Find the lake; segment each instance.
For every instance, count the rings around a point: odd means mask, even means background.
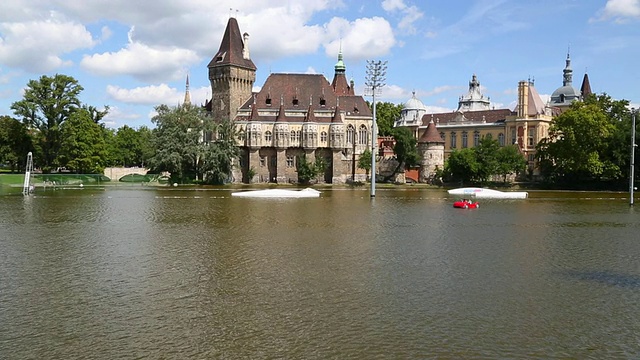
[[[414,188],[378,189],[372,200],[367,189],[323,189],[320,199],[254,199],[230,197],[231,190],[223,188],[103,188],[37,190],[34,196],[0,196],[0,359],[388,359],[498,359],[568,359],[640,358],[640,208],[630,207],[626,193],[532,192],[527,200],[481,200],[479,209],[453,209],[453,199],[443,190]]]

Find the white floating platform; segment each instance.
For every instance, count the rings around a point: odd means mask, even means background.
[[[465,196],[469,197],[473,196],[476,198],[484,198],[507,199],[524,199],[528,197],[528,192],[504,192],[496,190],[484,188],[470,187],[460,188],[448,190],[448,194],[453,195]]]
[[[314,189],[310,188],[306,188],[302,190],[271,189],[261,190],[253,190],[249,191],[235,192],[231,193],[231,196],[235,197],[258,198],[316,198],[320,197],[320,192]]]

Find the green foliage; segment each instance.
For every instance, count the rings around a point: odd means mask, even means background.
[[[56,162],[62,166],[72,170],[77,173],[86,174],[102,173],[106,164],[108,155],[106,142],[102,126],[94,122],[89,112],[85,109],[81,109],[70,114],[69,118],[61,125],[61,135],[64,140],[61,144]]]
[[[323,174],[327,167],[327,163],[325,159],[321,157],[317,157],[314,163],[309,162],[306,158],[306,154],[303,154],[297,157],[297,164],[298,182],[301,184],[309,184],[312,179],[316,179],[319,175]]]
[[[152,144],[156,151],[153,157],[148,160],[152,172],[159,173],[166,171],[171,173],[171,182],[190,182],[196,179],[200,171],[199,167],[204,151],[204,145],[201,140],[205,122],[210,121],[202,108],[187,105],[171,108],[166,105],[160,105],[155,108],[157,113],[151,120],[157,126],[153,131]]]
[[[367,178],[368,176],[372,166],[372,157],[371,152],[369,148],[366,148],[360,156],[357,163],[357,167],[361,169],[365,170]]]
[[[395,138],[394,153],[400,165],[402,169],[407,168],[418,164],[420,159],[417,149],[417,140],[410,129],[406,127],[401,127],[397,128],[393,128],[391,135]]]
[[[61,126],[80,106],[79,95],[83,89],[73,77],[57,74],[53,77],[41,76],[39,80],[30,80],[25,90],[23,99],[12,104],[11,108],[17,116],[21,117],[24,124],[35,130],[34,137],[37,144],[34,162],[41,165],[46,172],[56,165],[56,159],[63,140],[61,136]]]
[[[583,102],[576,102],[566,111],[554,119],[549,130],[549,137],[538,144],[537,155],[543,176],[549,181],[563,183],[576,183],[586,181],[604,181],[619,180],[625,177],[627,173],[625,169],[628,165],[628,148],[630,141],[630,113],[627,107],[627,100],[613,101],[608,95],[604,94],[599,96],[590,96]]]
[[[445,179],[455,181],[468,182],[473,179],[477,179],[479,171],[480,165],[477,160],[475,151],[469,148],[458,150],[453,150],[446,162],[444,171],[445,175]]]
[[[395,121],[399,119],[403,108],[402,104],[397,105],[389,102],[376,102],[376,123],[379,136],[392,136],[394,128],[393,128]],[[367,101],[367,103],[373,112],[373,108],[371,103]]]
[[[17,120],[7,116],[0,116],[0,164],[8,164],[12,172],[24,169],[28,152],[33,151],[32,139],[27,130],[26,126]]]
[[[137,130],[125,125],[121,127],[111,136],[109,144],[110,152],[110,161],[112,165],[117,166],[132,167],[137,166],[144,167],[145,164],[152,155],[151,140],[151,130],[144,126]]]
[[[450,155],[446,162],[442,174],[448,180],[467,182],[485,182],[490,180],[493,175],[502,175],[505,182],[507,175],[521,173],[526,167],[526,160],[517,147],[512,145],[503,147],[500,147],[499,142],[489,137],[484,137],[476,147],[459,150],[454,150]]]
[[[205,182],[213,184],[222,184],[230,180],[234,162],[239,158],[239,149],[234,141],[238,136],[236,127],[231,120],[225,120],[218,123],[208,123],[209,127],[205,128],[205,131],[210,131],[216,134],[216,139],[205,147],[203,156],[204,162],[202,166],[202,170],[205,176]]]

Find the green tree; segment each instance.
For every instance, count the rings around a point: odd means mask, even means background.
[[[202,108],[185,105],[171,108],[166,105],[160,105],[155,108],[157,115],[151,118],[156,127],[153,131],[152,143],[155,150],[154,156],[148,161],[152,172],[158,173],[166,171],[171,173],[171,181],[183,183],[198,179],[201,172],[200,166],[204,154],[204,145],[201,138],[205,127],[205,122],[210,121]]]
[[[615,113],[622,117],[629,117],[629,112],[621,110],[627,103],[613,102],[604,94],[602,97],[590,97],[584,102],[574,102],[570,108],[554,119],[550,127],[548,138],[542,140],[537,147],[537,155],[542,173],[548,180],[557,182],[574,184],[586,181],[616,180],[623,176],[623,171],[619,165],[622,157],[622,147],[614,143],[626,134],[617,126],[620,120],[613,117]]]
[[[497,155],[500,149],[499,142],[489,137],[483,137],[477,146],[473,148],[478,166],[476,177],[476,180],[483,182],[489,180],[494,174],[498,174],[499,163]]]
[[[309,162],[306,158],[306,154],[298,155],[297,163],[298,183],[303,184],[309,184],[312,179],[316,179],[319,175],[323,174],[326,169],[327,164],[325,159],[321,157],[316,157],[315,163]]]
[[[517,145],[508,145],[500,148],[496,153],[497,165],[496,174],[501,175],[505,184],[508,174],[518,174],[522,172],[526,169],[527,163],[526,159],[520,152]]]
[[[102,173],[107,161],[107,146],[102,126],[94,122],[90,113],[85,108],[71,113],[68,119],[62,123],[60,132],[63,139],[56,162],[61,165],[77,173],[88,174]]]
[[[240,151],[235,141],[238,135],[237,129],[231,120],[225,120],[218,123],[208,121],[205,130],[216,134],[215,140],[205,145],[203,162],[202,167],[205,182],[213,184],[222,184],[228,181],[231,177],[233,166],[239,157]]]
[[[372,166],[372,157],[371,152],[369,148],[366,148],[360,156],[357,162],[358,169],[359,168],[365,170],[366,176],[367,178],[368,176]]]
[[[420,158],[417,149],[417,140],[410,129],[406,127],[400,127],[398,128],[392,128],[391,134],[394,138],[395,142],[393,150],[398,164],[393,173],[386,178],[385,181],[407,168],[418,164]]]
[[[12,104],[11,108],[29,128],[37,130],[34,135],[37,144],[36,163],[40,163],[44,171],[48,171],[56,165],[56,159],[62,143],[61,132],[61,126],[80,105],[79,96],[83,89],[75,79],[69,76],[57,74],[53,77],[41,76],[39,80],[30,80],[25,90],[23,99]]]
[[[28,152],[33,151],[32,139],[25,125],[19,121],[8,116],[0,116],[0,164],[8,164],[12,172],[19,170],[24,169]]]
[[[450,155],[445,164],[444,174],[446,179],[453,181],[469,182],[478,178],[480,166],[477,160],[476,154],[474,150],[469,148],[458,150],[453,150]]]
[[[148,136],[150,133],[147,127],[143,127],[138,130],[132,128],[127,125],[124,125],[118,129],[113,136],[110,147],[112,154],[112,160],[114,165],[128,167],[139,166],[143,166],[147,158],[150,137]]]
[[[402,104],[397,105],[389,102],[377,102],[376,107],[376,123],[379,136],[393,136],[394,122],[399,119],[403,108]],[[367,101],[367,103],[373,112],[373,108],[371,103]]]

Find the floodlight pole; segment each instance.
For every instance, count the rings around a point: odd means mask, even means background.
[[[373,60],[367,60],[367,67],[366,86],[371,89],[373,101],[372,135],[371,152],[372,159],[371,160],[371,190],[370,197],[375,198],[376,168],[377,138],[376,97],[376,90],[384,86],[386,71],[387,61]]]
[[[635,163],[634,165],[635,157],[635,147],[637,146],[635,142],[636,114],[636,109],[632,107],[631,111],[632,115],[632,121],[631,144],[631,150],[630,173],[630,206],[634,206],[634,177]]]

